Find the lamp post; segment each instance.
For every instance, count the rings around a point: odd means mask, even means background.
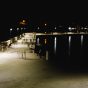
[[[11,35],[13,34],[11,34],[13,29],[11,27],[10,29],[10,36],[11,40],[10,38],[10,44],[8,45],[11,45],[12,41]]]
[[[13,29],[11,27],[10,29],[10,36],[11,34],[11,33]]]
[[[44,24],[45,28],[45,34],[46,32],[46,28],[47,24],[46,23]]]
[[[40,27],[38,27],[37,30],[37,32],[40,32]]]
[[[55,25],[54,30],[54,32],[58,32],[56,31],[57,27]]]

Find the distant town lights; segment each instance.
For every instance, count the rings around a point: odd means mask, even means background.
[[[19,28],[16,29],[19,30]]]
[[[36,29],[41,29],[39,27]]]
[[[70,27],[67,29],[71,30],[73,28]]]
[[[71,27],[67,28],[70,30],[68,31],[71,31],[77,28]]]
[[[25,27],[24,29],[26,29]]]
[[[88,29],[88,28],[85,27],[84,29]]]
[[[11,31],[14,29],[10,28],[10,32]]]
[[[55,27],[54,29],[56,30],[58,28]]]
[[[23,20],[19,23],[22,25],[26,25],[26,20]]]
[[[23,30],[23,28],[20,29]]]
[[[45,22],[45,27],[47,25]]]
[[[27,22],[25,21],[27,20],[23,20],[23,23]]]

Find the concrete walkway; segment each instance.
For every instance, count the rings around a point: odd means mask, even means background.
[[[5,52],[1,53],[0,54],[0,88],[88,88],[88,75],[87,73],[83,74],[79,73],[68,73],[60,72],[59,69],[55,69],[53,65],[51,66],[44,60],[39,58],[36,54],[28,52],[30,51],[27,47],[27,45],[19,43],[18,43],[14,45],[12,45],[12,47]],[[22,50],[25,51],[26,51],[26,59],[24,58],[22,58]]]

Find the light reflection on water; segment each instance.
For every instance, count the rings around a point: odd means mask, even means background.
[[[46,47],[47,46],[47,50],[51,53],[58,55],[56,56],[63,55],[65,52],[65,55],[69,56],[68,57],[72,55],[75,55],[76,51],[74,50],[76,50],[80,51],[81,50],[81,52],[81,54],[83,49],[80,48],[83,48],[84,46],[84,41],[85,43],[84,38],[85,38],[84,35],[79,35],[81,36],[77,35],[70,35],[66,36],[62,35],[61,36],[50,36],[49,38],[49,36],[45,38],[45,37],[42,36],[37,38],[37,44],[41,43],[40,42],[40,40],[42,45],[44,41],[45,43],[44,43]],[[60,54],[62,55],[58,54],[58,53],[62,53]],[[58,44],[59,41],[59,46]],[[52,39],[50,38],[52,37]],[[47,42],[47,44],[46,43]]]
[[[41,39],[37,38],[37,44],[39,45],[40,40]]]
[[[83,45],[83,35],[81,35],[81,48]]]
[[[54,51],[56,54],[57,42],[57,37],[55,37],[54,40]]]
[[[69,36],[69,51],[68,52],[70,56],[70,54],[71,50],[70,52],[71,44],[71,36]]]

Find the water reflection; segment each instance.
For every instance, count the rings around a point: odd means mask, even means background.
[[[54,51],[56,54],[57,42],[57,37],[55,37],[54,40]]]
[[[69,36],[69,51],[68,52],[70,57],[70,53],[71,51],[70,52],[71,44],[71,36]]]
[[[85,43],[85,39],[86,41],[87,39],[83,34],[81,35],[68,35],[64,36],[66,35],[51,36],[45,37],[47,36],[37,36],[36,40],[36,44],[40,44],[41,42],[42,48],[42,53],[45,53],[43,55],[45,55],[49,57],[49,60],[54,58],[55,59],[56,57],[56,60],[58,56],[60,58],[58,60],[62,61],[60,60],[64,61],[63,57],[64,58],[68,58],[68,61],[70,57],[72,61],[73,59],[72,63],[74,60],[74,62],[78,60],[79,63],[79,59],[77,59],[81,57],[85,54],[86,56],[86,51],[85,53],[86,48],[84,48],[88,46],[86,45],[88,44],[87,41]],[[46,52],[46,49],[48,51],[48,55],[44,52]],[[84,46],[85,44],[86,46]]]
[[[81,49],[83,45],[83,35],[81,35]]]
[[[47,39],[45,39],[45,45],[47,43]]]
[[[39,43],[40,39],[38,37],[37,39],[37,43],[39,46]]]

